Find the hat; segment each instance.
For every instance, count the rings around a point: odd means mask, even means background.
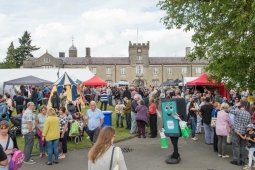
[[[249,124],[248,123],[247,128],[250,128],[255,129],[255,125],[251,124]]]

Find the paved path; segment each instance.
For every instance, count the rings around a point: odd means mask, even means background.
[[[233,159],[232,154],[231,147],[229,144],[227,147],[227,153],[231,155],[231,157],[227,159],[223,159],[217,156],[217,153],[213,152],[213,146],[204,144],[204,138],[203,134],[198,135],[199,141],[193,141],[188,138],[186,139],[180,138],[179,145],[180,152],[182,160],[181,163],[174,165],[170,165],[165,163],[165,159],[173,150],[170,144],[170,139],[169,142],[169,149],[160,149],[160,138],[151,139],[149,138],[143,139],[135,138],[117,143],[114,145],[122,147],[128,147],[134,149],[133,151],[128,153],[124,153],[126,163],[129,170],[169,170],[167,169],[176,170],[241,170],[243,167],[239,166],[232,165],[228,162]],[[87,149],[83,149],[72,151],[68,151],[67,158],[63,160],[60,160],[58,165],[49,166],[44,163],[48,160],[45,158],[40,158],[37,156],[32,157],[37,163],[33,165],[25,165],[20,169],[25,170],[49,170],[53,169],[66,170],[87,170],[87,154],[90,148],[85,148]],[[108,170],[108,168],[104,169]]]

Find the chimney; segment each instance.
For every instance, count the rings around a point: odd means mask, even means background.
[[[84,57],[91,57],[90,52],[90,48],[88,47],[86,47],[86,56]]]
[[[65,57],[65,52],[59,52],[59,57]]]
[[[186,52],[185,57],[186,57],[190,54],[191,50],[191,47],[186,47]]]

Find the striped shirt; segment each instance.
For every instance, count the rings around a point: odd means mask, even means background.
[[[107,94],[105,92],[101,94],[100,98],[101,102],[107,102],[108,101]]]

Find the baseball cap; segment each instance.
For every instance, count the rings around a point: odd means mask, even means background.
[[[250,128],[255,129],[255,125],[251,124],[249,124],[248,123],[247,128]]]

